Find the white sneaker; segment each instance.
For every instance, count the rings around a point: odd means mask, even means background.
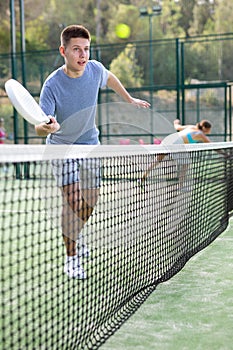
[[[80,245],[77,244],[77,255],[80,259],[81,257],[85,258],[88,258],[90,254],[88,247],[84,244]]]
[[[140,178],[140,179],[137,180],[138,185],[142,191],[145,191],[145,179]]]
[[[73,278],[81,279],[85,279],[86,278],[86,274],[84,270],[80,264],[78,259],[77,256],[72,257],[67,259],[66,260],[64,268],[64,273],[66,273],[68,277]]]
[[[89,250],[86,244],[84,243],[83,236],[84,235],[80,234],[78,240],[76,241],[77,247],[76,246],[77,252],[77,257],[80,258],[87,258],[91,255],[90,254]]]

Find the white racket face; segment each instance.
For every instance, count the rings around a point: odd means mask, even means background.
[[[10,100],[12,104],[20,115],[31,124],[36,125],[44,122],[48,123],[50,120],[48,116],[47,117],[38,104],[28,91],[17,81],[13,79],[9,79],[5,84],[5,89]]]

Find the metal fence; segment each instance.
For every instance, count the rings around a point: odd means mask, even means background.
[[[141,81],[140,86],[135,87],[130,80],[123,83],[134,96],[145,98],[150,101],[152,106],[146,127],[141,119],[132,121],[132,117],[125,112],[123,118],[124,124],[119,120],[117,114],[112,112],[112,107],[120,102],[119,98],[108,89],[100,90],[97,118],[97,124],[100,129],[100,138],[103,143],[119,142],[129,138],[134,142],[152,143],[154,139],[166,136],[167,130],[157,130],[156,117],[158,111],[171,125],[174,118],[180,118],[183,123],[194,123],[202,119],[210,119],[213,123],[212,139],[219,141],[232,141],[232,90],[233,72],[231,66],[231,54],[233,50],[233,33],[203,36],[186,39],[182,38],[136,42],[127,42],[115,44],[92,46],[91,51],[91,58],[100,60],[107,68],[111,68],[111,63],[120,55],[126,55],[130,48],[134,50],[134,55],[131,59],[132,66],[131,70],[135,74],[134,81],[139,78],[137,74],[141,74]],[[21,143],[44,142],[44,140],[36,137],[33,128],[21,120],[11,106],[4,92],[4,82],[12,77],[22,82],[37,100],[43,83],[48,74],[64,62],[57,49],[48,51],[38,51],[0,55],[0,86],[1,90],[0,99],[0,112],[7,122],[7,126],[12,132],[14,143]],[[122,72],[125,64],[124,59],[118,62],[120,70],[122,65]]]

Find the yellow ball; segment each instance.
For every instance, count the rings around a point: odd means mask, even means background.
[[[121,23],[117,25],[115,29],[115,32],[118,37],[122,39],[126,39],[130,36],[131,32],[131,30],[129,26],[125,24]]]

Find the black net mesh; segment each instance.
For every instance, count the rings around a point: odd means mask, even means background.
[[[124,146],[72,147],[68,148],[39,146],[2,146],[0,176],[1,205],[1,349],[97,349],[134,313],[156,287],[160,283],[167,280],[177,273],[192,256],[212,242],[228,225],[228,221],[233,209],[233,143],[187,146],[185,152],[175,145],[169,150],[161,146]],[[59,187],[61,181],[72,182],[78,172],[81,186],[64,184],[63,192]],[[67,252],[75,257],[75,262],[67,267]],[[145,181],[140,180],[149,168]],[[77,273],[72,275],[75,268]]]

